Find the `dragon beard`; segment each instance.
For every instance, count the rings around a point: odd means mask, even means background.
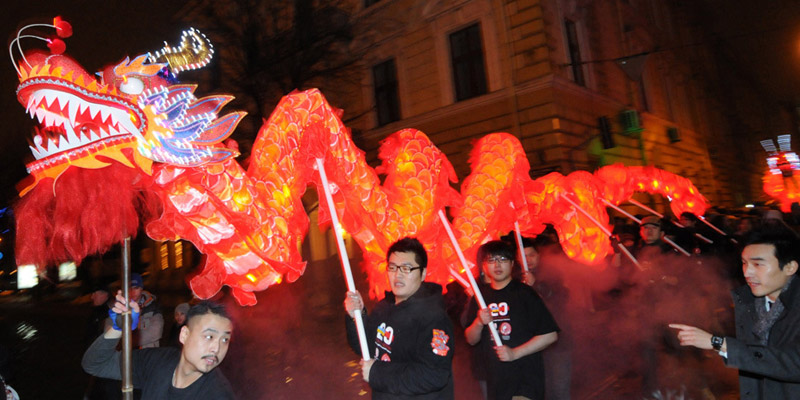
[[[33,264],[41,269],[61,262],[72,261],[79,263],[88,255],[104,253],[127,236],[135,236],[141,223],[146,223],[159,215],[162,209],[156,194],[147,190],[148,182],[141,179],[150,179],[139,171],[113,162],[108,167],[97,169],[69,168],[57,180],[47,179],[40,181],[15,207],[17,226],[16,258],[19,265]]]

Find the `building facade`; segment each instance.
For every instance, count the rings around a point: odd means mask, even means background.
[[[359,146],[374,157],[380,140],[398,129],[411,127],[422,130],[445,152],[462,180],[469,174],[468,155],[473,140],[490,132],[510,132],[521,140],[530,162],[532,178],[554,171],[593,170],[606,164],[652,165],[691,179],[715,206],[733,207],[764,199],[760,181],[766,155],[757,142],[775,136],[762,127],[789,126],[789,119],[731,66],[722,64],[702,29],[702,15],[694,5],[655,0],[439,0],[367,0],[355,5],[355,17],[366,30],[359,32],[353,46],[370,46],[362,61],[358,95],[345,97],[341,108]],[[652,198],[647,200],[663,209],[663,199]]]
[[[307,73],[308,79],[294,82],[299,90],[318,86],[334,106],[344,110],[344,120],[358,146],[376,163],[379,141],[401,128],[421,129],[448,156],[461,181],[469,174],[468,157],[472,141],[491,132],[508,132],[519,138],[531,163],[533,179],[554,171],[593,170],[606,164],[652,165],[691,179],[714,206],[733,207],[767,199],[761,188],[761,177],[766,169],[765,155],[758,141],[792,131],[791,116],[766,96],[733,64],[723,60],[704,29],[703,1],[627,0],[344,0],[320,2],[300,0],[282,3],[196,0],[183,9],[181,18],[194,25],[228,26],[227,34],[209,33],[219,50],[219,64],[210,68],[203,85],[253,101],[232,105],[264,118],[283,93],[266,84],[260,92],[236,93],[243,87],[255,88],[252,82],[235,81],[247,75],[253,81],[280,80],[272,63],[282,63],[285,57],[264,58],[249,56],[257,65],[241,65],[241,47],[256,40],[255,55],[302,53],[306,48],[281,48],[285,43],[308,37],[304,32],[342,19],[318,17],[307,27],[298,16],[328,15],[349,16],[349,40],[330,45],[322,61],[303,53],[300,58],[315,60],[313,65],[291,65],[282,69],[331,69],[324,59],[341,52],[350,55],[346,77]],[[260,117],[242,123],[239,129],[254,137]],[[641,198],[663,211],[665,200],[640,194]],[[233,34],[238,43],[226,43]]]

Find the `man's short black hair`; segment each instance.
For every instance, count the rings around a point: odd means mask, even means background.
[[[500,237],[500,241],[501,240],[509,244],[514,249],[515,253],[518,246],[518,244],[515,231],[512,231],[507,234]],[[541,244],[536,242],[536,239],[529,237],[523,236],[521,237],[523,249],[531,247],[538,251]],[[544,235],[540,235],[541,237],[545,237]]]
[[[792,261],[796,261],[800,264],[800,241],[796,235],[787,228],[779,228],[767,229],[754,232],[744,246],[762,244],[773,245],[774,249],[774,255],[778,260],[781,271],[786,264]]]
[[[415,256],[415,262],[424,270],[427,265],[427,253],[424,247],[420,241],[413,237],[406,237],[397,241],[390,246],[387,252],[387,262],[392,253],[413,253]]]
[[[192,318],[196,316],[200,316],[208,314],[213,314],[227,319],[232,320],[226,309],[224,305],[217,303],[212,301],[204,300],[193,306],[192,306],[186,314],[186,325],[188,325]]]
[[[477,265],[482,266],[485,259],[491,256],[498,256],[506,258],[513,261],[515,260],[515,248],[510,245],[506,242],[501,240],[494,240],[483,244],[479,248],[477,254]]]

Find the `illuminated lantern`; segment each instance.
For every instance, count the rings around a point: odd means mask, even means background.
[[[782,135],[778,137],[779,149],[775,147],[774,142],[770,139],[761,141],[762,146],[768,154],[767,161],[768,169],[763,178],[763,188],[766,194],[779,201],[782,211],[787,213],[791,211],[791,204],[800,201],[800,174],[796,173],[800,170],[800,160],[796,154],[791,151],[790,143],[791,139],[791,135]]]

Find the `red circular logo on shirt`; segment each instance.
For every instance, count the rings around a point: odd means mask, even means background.
[[[510,334],[512,330],[511,324],[507,322],[503,322],[500,326],[499,330],[502,335],[506,336]]]

